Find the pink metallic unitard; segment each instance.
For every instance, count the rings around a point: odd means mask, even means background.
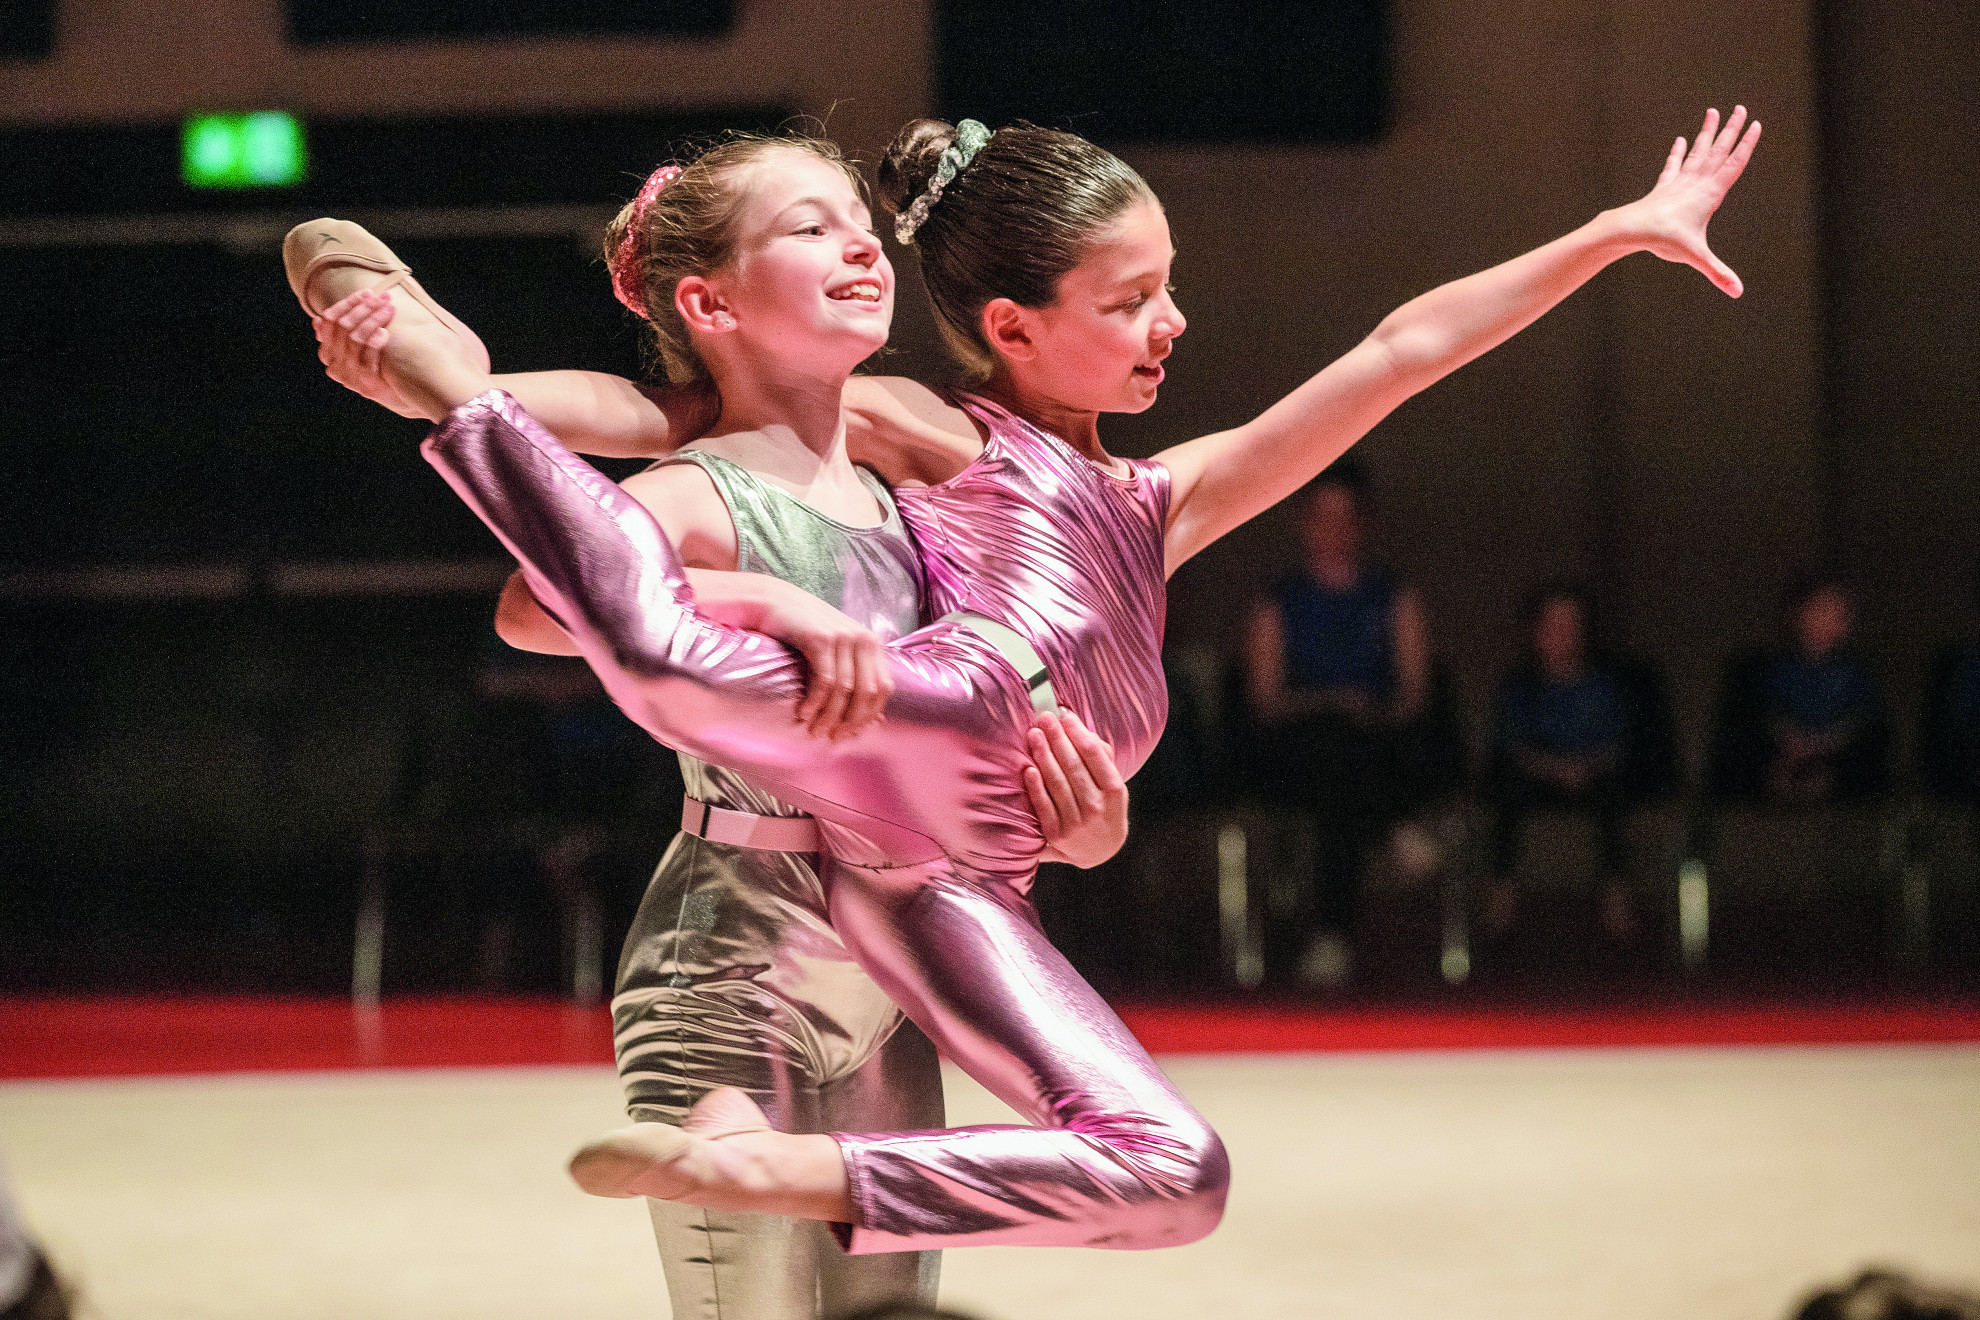
[[[1033,705],[1024,677],[986,635],[963,620],[936,622],[887,647],[895,685],[883,725],[837,745],[810,739],[792,716],[806,677],[801,659],[776,641],[698,617],[679,557],[647,510],[553,439],[507,395],[491,391],[458,408],[425,442],[426,457],[520,560],[538,600],[566,627],[624,711],[668,746],[727,767],[819,819],[830,922],[859,963],[947,1055],[1037,1127],[1003,1125],[885,1134],[839,1134],[857,1219],[841,1236],[853,1253],[996,1244],[1149,1248],[1190,1243],[1215,1228],[1225,1199],[1229,1166],[1221,1143],[1108,1008],[1043,936],[1026,896],[1043,839],[1020,784]],[[963,609],[1013,627],[1043,657],[1056,693],[1112,745],[1124,774],[1139,768],[1159,736],[1167,709],[1160,661],[1167,470],[1149,462],[1113,478],[1060,441],[979,398],[958,399],[988,432],[983,455],[947,484],[897,493],[924,555],[930,612]]]

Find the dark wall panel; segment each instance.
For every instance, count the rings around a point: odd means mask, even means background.
[[[0,493],[0,565],[498,555],[500,547],[416,455],[422,430],[326,380],[308,324],[285,283],[278,252],[189,245],[182,247],[0,250],[0,280],[11,294],[0,310],[0,434],[6,435],[16,477]],[[495,345],[497,370],[581,367],[638,375],[636,324],[612,299],[601,260],[570,238],[506,238],[397,244],[429,289]]]
[[[289,35],[300,43],[421,39],[480,39],[510,37],[613,36],[705,38],[723,35],[733,23],[735,6],[727,0],[558,0],[425,0],[418,4],[381,3],[353,4],[345,0],[289,0]]]
[[[41,60],[53,55],[55,25],[54,21],[55,11],[53,0],[0,0],[0,60]]]
[[[304,119],[309,175],[294,187],[222,191],[189,188],[180,181],[180,127],[177,123],[118,126],[70,126],[0,130],[0,215],[93,214],[260,210],[273,206],[306,208],[317,214],[366,206],[455,206],[616,201],[630,196],[655,164],[691,144],[730,129],[772,130],[788,116],[781,108],[743,107],[686,113],[511,115],[409,119]]]
[[[1387,121],[1387,16],[1385,0],[1261,0],[1246,4],[1124,5],[1111,0],[940,0],[937,7],[938,97],[945,118],[974,117],[995,127],[1022,119],[1104,140],[1148,142],[1369,142],[1381,136]]]

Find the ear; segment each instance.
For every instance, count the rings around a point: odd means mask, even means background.
[[[735,329],[735,320],[721,291],[705,277],[690,275],[679,280],[676,286],[674,300],[676,308],[690,330],[710,334],[726,332]]]
[[[1029,311],[1007,298],[997,298],[988,303],[982,313],[982,328],[987,342],[1000,356],[1014,362],[1030,362],[1038,356],[1038,349],[1032,334],[1032,317]]]

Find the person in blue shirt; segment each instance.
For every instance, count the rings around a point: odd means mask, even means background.
[[[1603,929],[1612,938],[1624,942],[1638,933],[1624,825],[1628,809],[1669,786],[1675,758],[1659,682],[1640,666],[1602,655],[1592,644],[1594,612],[1589,594],[1571,584],[1553,584],[1537,592],[1526,605],[1529,654],[1503,681],[1497,701],[1488,795],[1494,808],[1494,880],[1486,896],[1485,927],[1491,934],[1505,933],[1516,921],[1519,895],[1514,875],[1523,823],[1535,809],[1564,810],[1593,816],[1600,830]]]
[[[1246,697],[1259,732],[1265,795],[1310,818],[1317,837],[1313,868],[1275,889],[1281,900],[1268,906],[1264,943],[1267,978],[1325,985],[1342,984],[1351,970],[1350,938],[1358,912],[1364,861],[1369,850],[1412,804],[1403,736],[1426,715],[1432,684],[1427,630],[1419,596],[1365,557],[1372,506],[1359,469],[1344,460],[1331,466],[1297,496],[1302,564],[1252,610],[1244,654]]]
[[[1716,795],[1789,808],[1873,796],[1886,786],[1888,734],[1882,698],[1867,666],[1847,647],[1854,620],[1853,600],[1845,587],[1834,579],[1818,578],[1799,583],[1785,598],[1788,645],[1734,664],[1723,697],[1713,760],[1712,787]]]

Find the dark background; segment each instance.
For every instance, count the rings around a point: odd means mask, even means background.
[[[1694,778],[1716,672],[1727,656],[1768,638],[1780,584],[1818,564],[1847,573],[1863,595],[1865,640],[1900,708],[1901,767],[1929,656],[1972,631],[1977,330],[1973,287],[1980,159],[1967,115],[1980,36],[1973,14],[1880,0],[1743,14],[1541,3],[1198,7],[895,2],[840,6],[287,6],[235,0],[211,10],[111,20],[93,5],[0,6],[0,426],[14,465],[0,489],[0,573],[11,623],[0,651],[0,985],[9,988],[337,988],[347,975],[364,832],[404,812],[405,775],[467,709],[490,654],[487,593],[294,597],[268,585],[285,562],[494,559],[495,544],[416,456],[419,430],[324,381],[269,237],[308,215],[381,207],[615,206],[656,161],[705,132],[811,114],[867,159],[909,115],[934,110],[1066,125],[1120,149],[1165,198],[1180,248],[1179,295],[1191,319],[1162,408],[1107,431],[1122,452],[1143,453],[1256,413],[1413,293],[1541,242],[1646,187],[1673,132],[1693,132],[1699,106],[1748,98],[1769,122],[1763,153],[1713,232],[1752,290],[1732,305],[1685,273],[1636,257],[1504,350],[1407,406],[1363,445],[1383,502],[1384,554],[1421,585],[1471,727],[1518,642],[1514,604],[1536,581],[1568,571],[1599,584],[1622,641],[1671,673]],[[590,243],[565,234],[392,241],[511,371],[572,365],[637,374],[639,345]],[[1214,986],[1213,877],[1192,861],[1187,890],[1150,897],[1122,872],[1046,879],[1042,906],[1079,959],[1131,988],[1147,968],[1110,912],[1166,904],[1163,964]],[[177,183],[177,125],[185,112],[281,106],[310,130],[311,177],[280,195],[195,193]],[[1186,569],[1174,582],[1171,640],[1179,665],[1219,674],[1233,653],[1233,613],[1286,564],[1290,524],[1274,513]],[[1890,903],[1872,883],[1818,941],[1767,941],[1808,905],[1788,897],[1755,907],[1741,979],[1872,984],[1889,976]],[[247,587],[225,595],[90,595],[52,573],[134,567],[240,569]],[[48,241],[45,227],[183,215],[252,220],[234,239]],[[1402,993],[1434,986],[1434,901],[1403,893],[1384,909]],[[670,824],[663,766],[604,883],[621,920]],[[517,985],[556,985],[555,920],[531,883],[491,875],[536,946],[512,971]],[[411,925],[443,947],[476,900],[476,874],[443,860]],[[894,369],[939,372],[910,263],[904,259]],[[521,770],[490,771],[474,816],[524,811],[532,789]],[[398,986],[467,983],[468,954],[446,957]],[[1659,949],[1628,984],[1677,984]],[[1582,968],[1569,992],[1604,992],[1618,969]],[[1951,955],[1925,975],[1971,974]]]

